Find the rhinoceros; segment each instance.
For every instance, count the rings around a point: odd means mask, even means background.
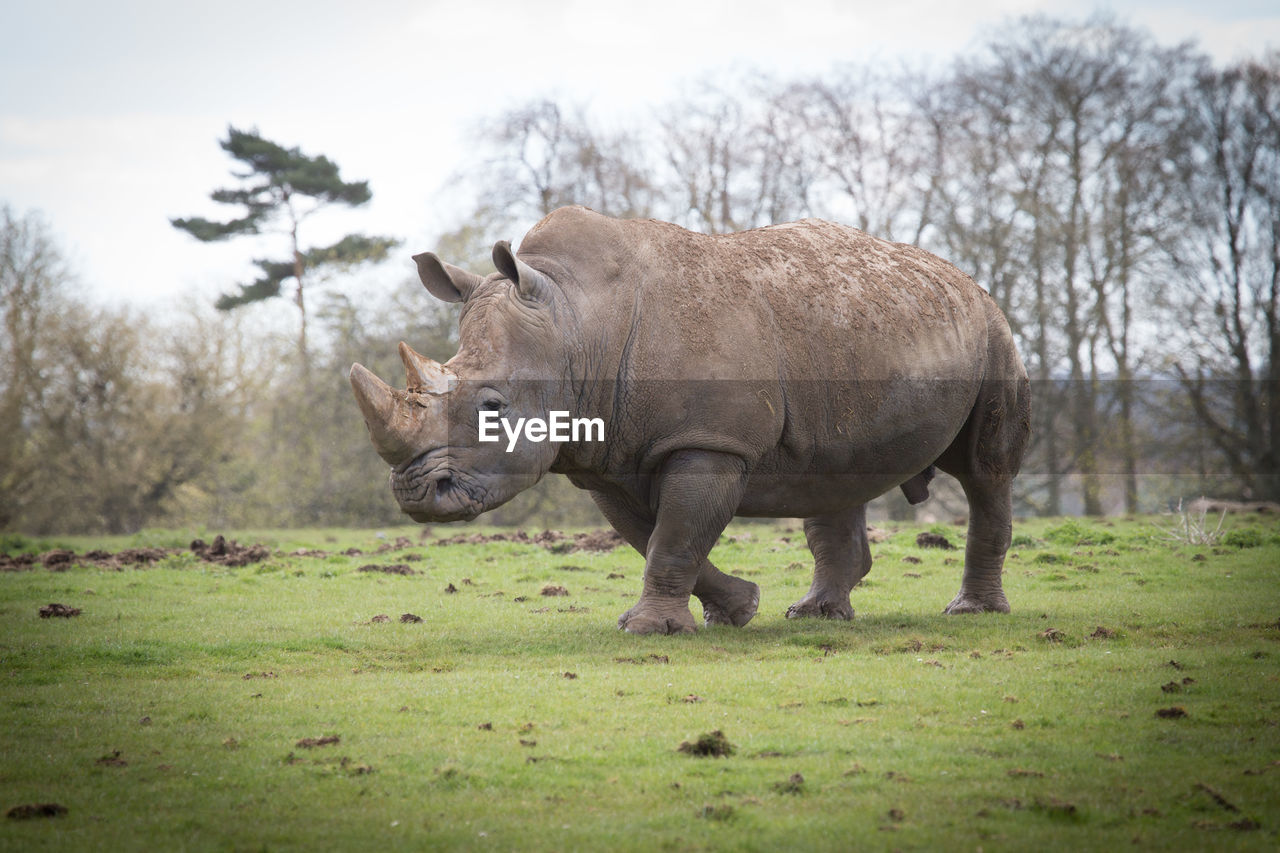
[[[815,565],[811,587],[786,616],[852,619],[850,592],[871,567],[864,509],[868,501],[899,485],[914,503],[926,498],[935,467],[957,478],[969,503],[963,579],[945,613],[1009,612],[1000,574],[1011,536],[1011,487],[1030,433],[1029,382],[1005,318],[987,292],[952,265],[918,248],[872,237],[852,227],[811,219],[712,237],[656,220],[617,220],[577,206],[554,210],[529,231],[516,254],[505,240],[492,247],[496,273],[481,277],[425,252],[414,256],[423,286],[437,299],[462,303],[457,354],[442,366],[400,343],[408,388],[394,390],[357,363],[349,377],[376,451],[390,466],[391,489],[402,510],[418,522],[469,520],[508,501],[553,471],[588,492],[612,527],[646,559],[639,601],[618,619],[619,627],[639,634],[695,631],[690,596],[700,599],[706,624],[744,625],[755,615],[760,597],[757,584],[719,571],[707,556],[733,516],[801,518]],[[481,441],[482,426],[548,418],[554,412],[602,421],[603,440],[589,432]]]

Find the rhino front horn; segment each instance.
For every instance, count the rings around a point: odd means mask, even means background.
[[[404,397],[404,393],[391,388],[370,371],[358,363],[352,365],[349,376],[355,397],[363,415],[375,450],[389,465],[398,466],[412,459],[419,453],[411,439],[418,433],[421,410],[409,403]]]

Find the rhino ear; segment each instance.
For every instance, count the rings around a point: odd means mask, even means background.
[[[434,253],[426,252],[412,256],[416,263],[420,279],[428,291],[437,298],[447,302],[463,302],[483,279],[478,275],[441,261]]]
[[[547,277],[516,257],[512,251],[509,242],[504,240],[496,243],[493,248],[492,255],[493,262],[498,271],[515,285],[521,298],[531,301],[546,302],[550,301],[550,285]]]

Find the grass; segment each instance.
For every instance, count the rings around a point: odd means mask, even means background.
[[[876,566],[854,596],[854,622],[787,621],[781,613],[808,588],[811,564],[800,532],[777,526],[735,526],[712,556],[721,567],[762,584],[760,615],[744,629],[706,628],[693,637],[643,638],[618,633],[614,620],[637,596],[643,561],[630,551],[560,553],[513,543],[435,546],[412,531],[237,531],[239,542],[263,542],[276,552],[264,563],[229,569],[182,557],[119,572],[79,567],[0,574],[0,808],[56,801],[66,815],[0,823],[0,849],[219,850],[406,849],[696,850],[857,849],[1275,849],[1280,838],[1280,523],[1259,516],[1229,519],[1218,547],[1170,544],[1152,519],[1019,523],[1004,579],[1013,614],[946,618],[939,613],[958,587],[961,552],[917,548],[914,525],[873,546]],[[7,549],[173,547],[195,538],[192,532],[150,531],[128,539],[5,540]],[[734,749],[723,758],[680,749],[718,730]],[[419,572],[408,576],[357,572],[366,563],[406,563]],[[83,609],[78,617],[41,619],[36,611],[54,601]],[[399,535],[414,537],[411,547],[370,554]],[[962,545],[962,527],[927,527]],[[307,748],[297,742],[334,735],[339,742]],[[546,584],[565,586],[569,596],[540,596]],[[329,556],[291,556],[301,547],[324,549]],[[1175,706],[1186,716],[1156,716]]]

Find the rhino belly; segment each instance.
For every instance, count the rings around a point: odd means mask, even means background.
[[[739,515],[771,517],[807,517],[842,510],[874,499],[927,468],[949,447],[968,419],[976,399],[979,381],[948,381],[877,383],[874,393],[867,393],[867,384],[860,384],[858,397],[845,397],[841,405],[829,405],[842,394],[829,387],[827,396],[807,406],[795,399],[778,444],[757,461],[738,510]]]

